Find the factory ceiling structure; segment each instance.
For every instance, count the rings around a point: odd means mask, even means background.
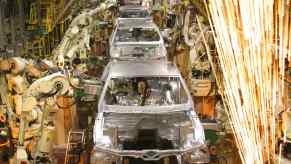
[[[237,163],[246,164],[286,164],[291,163],[291,32],[291,0],[91,0],[0,0],[0,164],[165,164],[193,164],[198,163],[221,164]]]

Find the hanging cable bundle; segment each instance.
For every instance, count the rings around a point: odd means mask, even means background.
[[[284,80],[286,62],[291,56],[290,48],[291,44],[290,5],[290,1],[286,0],[211,0],[206,3],[210,21],[213,31],[218,57],[219,69],[215,69],[214,61],[208,49],[208,54],[215,72],[218,85],[221,91],[234,134],[236,143],[243,163],[252,164],[275,163],[275,145],[276,141],[275,126],[275,117],[277,109],[282,110],[285,108],[282,101],[284,92]]]

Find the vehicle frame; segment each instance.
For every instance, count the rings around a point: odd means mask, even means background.
[[[189,91],[185,88],[186,84],[176,66],[173,64],[168,63],[166,67],[159,62],[137,62],[133,63],[129,61],[120,61],[118,62],[111,62],[106,74],[105,83],[98,105],[98,114],[95,121],[94,132],[94,147],[91,160],[93,163],[97,163],[105,159],[112,160],[112,162],[121,161],[125,158],[138,158],[147,161],[157,161],[169,157],[176,157],[179,164],[184,162],[186,154],[191,156],[191,163],[203,163],[208,162],[208,155],[205,144],[204,130],[200,121],[194,110],[193,102]],[[183,112],[187,113],[192,123],[191,125],[195,138],[189,142],[193,143],[190,147],[164,150],[155,149],[135,150],[125,150],[102,146],[100,139],[100,136],[104,137],[103,133],[106,115],[110,113],[119,114],[127,114],[129,120],[131,119],[129,115],[156,114],[172,114],[174,119],[176,112]],[[109,82],[110,79],[118,77],[156,77],[165,77],[169,76],[174,77],[179,77],[188,97],[187,103],[170,106],[149,107],[145,106],[117,106],[114,108],[109,109],[105,103],[104,99]],[[117,131],[115,135],[118,136]],[[122,124],[120,121],[118,124]]]
[[[123,6],[120,6],[119,9],[119,19],[152,19],[152,18],[149,11],[144,7],[143,6],[131,5],[127,5]],[[129,13],[131,12],[136,14],[134,15],[130,15],[126,17],[124,17],[124,13],[125,15],[127,11]],[[144,16],[141,16],[142,15]]]
[[[164,41],[160,31],[158,27],[153,21],[152,19],[134,18],[117,18],[115,28],[112,33],[109,42],[110,48],[109,53],[112,60],[160,60],[167,61],[167,53]],[[154,41],[116,41],[116,38],[120,36],[118,36],[118,31],[121,30],[135,30],[133,29],[146,30],[151,30],[157,34],[159,38],[158,40]],[[145,48],[146,48],[149,47],[153,48],[153,51],[151,48],[149,55],[149,57],[145,52]],[[135,51],[142,51],[141,56],[138,56],[141,54]],[[123,57],[123,53],[125,53],[127,57]]]

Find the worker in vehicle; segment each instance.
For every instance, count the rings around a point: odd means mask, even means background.
[[[146,100],[150,95],[150,88],[146,80],[145,79],[141,79],[139,81],[138,80],[137,91],[141,101],[140,100],[140,105],[143,106],[145,105]]]
[[[77,56],[77,57],[73,59],[72,63],[73,71],[73,76],[78,77],[80,77],[81,73],[81,68],[80,67],[81,63],[82,63],[80,58]]]
[[[172,93],[171,86],[169,84],[165,84],[164,86],[163,84],[162,93],[162,97],[161,104],[164,104],[169,105],[174,104],[174,102]]]

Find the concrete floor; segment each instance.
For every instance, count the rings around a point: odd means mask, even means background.
[[[283,158],[282,157],[281,162],[280,164],[291,164],[291,160],[289,159]]]

